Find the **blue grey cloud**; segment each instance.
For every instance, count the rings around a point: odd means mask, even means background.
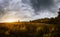
[[[58,9],[60,6],[60,0],[0,0],[0,20],[9,19],[10,18],[14,18],[19,19],[25,21],[34,20],[42,18],[48,18],[55,17],[59,14],[57,14]],[[7,15],[8,15],[8,16],[7,17]]]

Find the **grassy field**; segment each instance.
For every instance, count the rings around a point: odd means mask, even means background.
[[[27,22],[29,23],[23,22],[16,22],[14,23],[0,23],[0,37],[60,37],[60,25],[47,24],[43,23],[31,23]]]

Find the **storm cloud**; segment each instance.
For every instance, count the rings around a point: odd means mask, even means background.
[[[40,10],[44,9],[43,10],[47,8],[47,9],[53,6],[54,6],[54,1],[52,0],[31,0],[31,1],[33,7],[36,11]]]
[[[60,6],[60,0],[0,0],[0,20],[9,19],[10,18],[14,18],[24,21],[34,20],[44,18],[49,18],[53,17],[53,18],[57,16],[58,15],[57,12]],[[8,16],[7,17],[7,15],[8,15]]]

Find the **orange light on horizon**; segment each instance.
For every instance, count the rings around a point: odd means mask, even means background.
[[[12,23],[13,22],[17,22],[19,20],[15,19],[8,19],[1,21],[3,22]]]

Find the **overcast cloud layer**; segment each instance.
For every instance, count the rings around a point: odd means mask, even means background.
[[[58,8],[60,8],[60,0],[0,0],[0,21],[7,19],[13,18],[18,19],[22,21],[37,20],[35,19],[48,18],[55,17],[59,14],[57,14]]]

